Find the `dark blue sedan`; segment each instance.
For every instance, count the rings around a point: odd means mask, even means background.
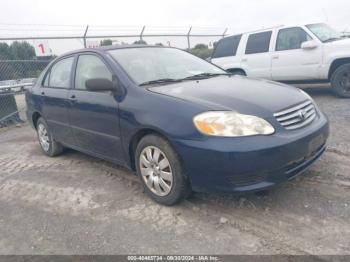
[[[329,130],[327,119],[310,97],[299,89],[274,82],[231,75],[219,68],[186,52],[177,49],[152,46],[122,46],[103,49],[85,49],[66,54],[54,60],[44,71],[26,95],[28,118],[37,132],[39,142],[44,153],[50,156],[57,156],[66,146],[129,168],[137,173],[150,197],[157,202],[167,205],[172,205],[187,197],[192,191],[201,192],[216,191],[241,192],[262,190],[288,180],[302,173],[324,152]]]

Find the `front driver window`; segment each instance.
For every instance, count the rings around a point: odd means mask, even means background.
[[[111,73],[102,60],[98,57],[94,55],[80,55],[78,61],[76,71],[75,84],[75,88],[78,89],[82,89],[82,90],[86,89],[86,85],[85,84],[87,80],[97,78],[103,78],[108,79],[112,81],[112,75]]]
[[[299,49],[301,48],[301,44],[306,41],[312,40],[312,39],[302,28],[298,27],[293,27],[295,28],[288,28],[279,30],[279,31],[276,44],[276,51],[290,50],[295,49]]]

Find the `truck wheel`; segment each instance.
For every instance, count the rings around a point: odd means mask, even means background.
[[[331,79],[331,84],[335,92],[338,96],[346,98],[350,98],[350,64],[344,64],[336,69],[334,73],[332,74]]]
[[[237,75],[246,76],[246,73],[242,70],[232,70],[228,69],[227,71],[231,74],[233,75]]]
[[[48,128],[48,126],[45,120],[41,117],[37,120],[36,126],[37,134],[39,143],[41,147],[41,148],[45,154],[52,157],[60,154],[63,150],[63,146],[54,140],[52,134]]]
[[[167,141],[161,137],[156,135],[147,135],[140,141],[136,149],[135,156],[136,166],[137,172],[140,178],[146,192],[154,201],[164,205],[170,206],[175,204],[188,197],[191,191],[189,182],[183,171],[183,169],[178,156]]]

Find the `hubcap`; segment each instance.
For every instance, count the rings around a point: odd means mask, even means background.
[[[167,158],[163,152],[159,148],[152,146],[148,146],[141,151],[139,163],[142,177],[147,187],[155,194],[159,196],[164,196],[169,194],[171,190],[173,183],[173,176],[170,164]]]
[[[350,93],[350,72],[344,72],[342,76],[340,78],[339,84],[341,85],[345,93]]]
[[[43,124],[39,124],[38,127],[38,135],[40,144],[44,151],[47,152],[49,149],[50,145],[48,133],[45,126]]]

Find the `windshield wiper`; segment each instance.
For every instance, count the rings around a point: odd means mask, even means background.
[[[227,73],[199,73],[201,74],[197,74],[183,78],[182,80],[193,80],[206,78],[218,76],[223,75],[231,75]]]
[[[339,37],[333,37],[329,38],[323,41],[325,43],[326,42],[330,42],[338,40],[341,40],[343,38]]]
[[[138,85],[141,86],[156,84],[169,83],[175,82],[179,82],[183,80],[180,79],[165,78],[161,79],[158,79],[144,82]]]

